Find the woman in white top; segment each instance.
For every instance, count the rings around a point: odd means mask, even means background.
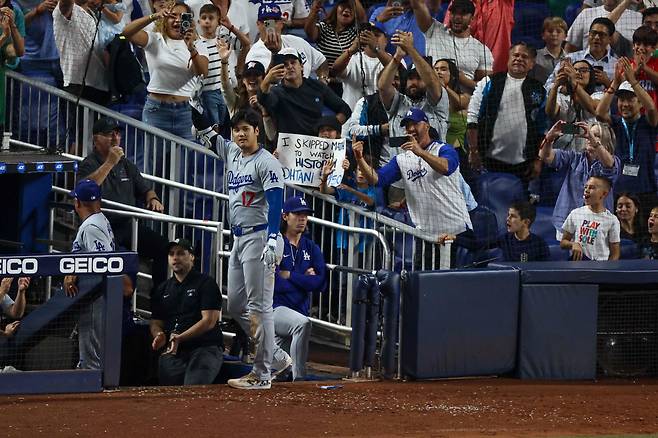
[[[546,106],[546,113],[552,121],[562,120],[570,124],[577,122],[596,123],[594,114],[599,101],[592,97],[595,87],[595,77],[592,65],[586,60],[577,61],[573,64],[566,58],[562,62],[562,66],[558,71],[557,76],[547,97]],[[586,144],[584,137],[567,134],[562,136],[554,147],[561,149],[574,150],[581,153],[584,149]]]
[[[191,27],[183,34],[181,27],[181,14],[192,13],[190,7],[183,3],[178,2],[160,11],[132,22],[124,29],[123,34],[135,44],[144,49],[150,73],[150,79],[147,89],[149,93],[143,111],[142,118],[143,122],[189,140],[194,140],[191,131],[192,122],[189,101],[199,80],[198,76],[206,76],[208,72],[208,58],[204,46],[196,43],[198,39],[193,18]],[[154,31],[143,30],[148,24],[157,20]]]

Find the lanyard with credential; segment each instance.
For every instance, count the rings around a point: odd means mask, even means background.
[[[637,119],[633,124],[630,131],[626,122],[622,117],[621,121],[624,128],[625,133],[627,137],[629,145],[629,154],[631,164],[634,160],[634,150],[635,134],[638,122]]]

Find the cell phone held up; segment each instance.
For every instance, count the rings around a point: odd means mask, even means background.
[[[575,124],[571,123],[568,123],[562,126],[562,133],[566,135],[581,135],[585,133],[585,132],[584,128]]]
[[[181,34],[185,34],[188,30],[192,29],[193,25],[193,15],[190,13],[182,13],[181,16],[181,21],[180,28]]]
[[[400,148],[403,144],[408,142],[412,140],[410,136],[400,136],[398,137],[390,137],[389,140],[389,146],[393,148]]]
[[[264,21],[264,25],[266,32],[266,34],[274,35],[276,32],[276,22],[277,21],[269,19],[271,20],[266,20]]]

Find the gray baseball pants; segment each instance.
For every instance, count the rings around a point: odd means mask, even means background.
[[[270,369],[273,357],[274,343],[273,298],[274,282],[274,266],[265,266],[260,259],[268,238],[267,231],[263,230],[238,237],[234,236],[234,241],[229,260],[228,277],[228,300],[227,309],[229,314],[256,343],[256,354],[252,371],[260,380],[271,380]],[[277,257],[281,257],[283,250],[283,240],[279,237],[277,247]]]
[[[310,319],[302,314],[284,306],[280,306],[274,309],[274,324],[276,345],[273,359],[277,362],[282,362],[286,356],[283,350],[288,350],[293,361],[293,380],[304,380],[306,376],[306,364],[308,356],[310,335],[312,325]]]

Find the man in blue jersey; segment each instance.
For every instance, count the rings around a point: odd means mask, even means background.
[[[306,376],[306,363],[311,332],[311,322],[308,318],[312,292],[320,292],[325,283],[326,265],[320,248],[309,238],[304,235],[309,216],[313,211],[303,197],[294,196],[286,200],[283,209],[283,218],[284,246],[283,257],[276,274],[274,294],[274,323],[277,346],[274,353],[275,362],[283,363],[287,356],[291,358],[293,380],[304,380]],[[289,345],[290,357],[280,347]]]

